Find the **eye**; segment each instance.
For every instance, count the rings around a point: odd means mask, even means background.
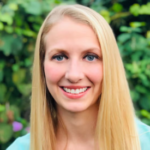
[[[65,57],[66,58],[68,57],[66,56],[61,54],[59,55],[53,56],[52,59],[54,59],[58,61],[63,61]]]
[[[92,60],[98,59],[98,56],[94,55],[87,55],[83,58],[85,58],[89,61],[94,61]]]

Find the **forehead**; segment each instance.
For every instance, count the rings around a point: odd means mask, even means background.
[[[81,22],[75,20],[69,17],[65,17],[62,19],[54,25],[52,27],[46,35],[45,38],[45,44],[46,48],[52,46],[57,43],[57,44],[62,45],[69,46],[70,44],[73,45],[73,44],[76,45],[80,44],[80,45],[84,43],[84,44],[85,46],[90,44],[94,44],[99,45],[99,42],[95,33],[93,29],[88,24]],[[82,41],[83,43],[81,43]]]

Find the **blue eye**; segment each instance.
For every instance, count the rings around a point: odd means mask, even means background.
[[[64,55],[56,55],[51,58],[54,59],[58,61],[63,61],[65,57],[67,60],[68,57]],[[98,56],[94,55],[87,55],[83,58],[87,58],[85,59],[89,61],[95,61],[93,60],[98,59]]]
[[[96,58],[98,57],[93,55],[92,55],[89,55],[85,56],[88,61],[92,61]]]
[[[54,59],[58,61],[62,61],[63,60],[65,56],[63,55],[56,55],[55,57],[54,55],[52,59]]]

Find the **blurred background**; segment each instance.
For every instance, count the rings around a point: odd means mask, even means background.
[[[31,82],[31,73],[32,69],[33,55],[37,34],[42,23],[49,11],[57,5],[62,4],[71,4],[78,3],[89,7],[93,9],[103,16],[112,27],[120,50],[126,71],[126,75],[129,83],[131,95],[135,108],[137,117],[141,119],[146,124],[150,125],[150,0],[79,0],[0,0],[0,150],[5,150],[16,138],[30,132],[30,126],[29,122],[30,110]]]

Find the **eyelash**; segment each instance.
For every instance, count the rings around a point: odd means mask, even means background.
[[[58,54],[60,55],[56,55],[51,58],[54,59],[55,59],[61,56],[64,58],[64,56],[67,60],[69,58],[67,56],[63,54]],[[88,56],[92,56],[97,59],[100,58],[96,55],[90,54],[88,54],[85,56],[83,57],[86,58]],[[92,59],[92,61],[93,61],[93,60]]]

